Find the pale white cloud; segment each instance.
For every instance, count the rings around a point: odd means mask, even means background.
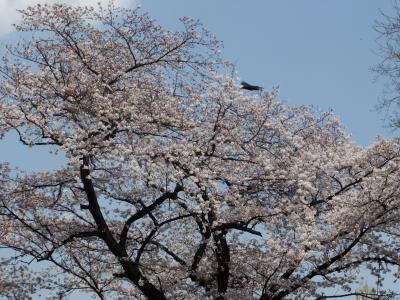
[[[91,5],[96,6],[99,2],[105,5],[110,2],[107,0],[67,0],[63,1],[57,0],[0,0],[0,36],[7,34],[13,30],[12,24],[18,22],[19,18],[19,14],[16,10],[25,8],[30,5],[33,5],[39,3],[45,3],[49,4],[59,2],[71,4],[76,5]],[[138,0],[114,0],[114,3],[118,6],[128,7],[130,6],[137,5]]]

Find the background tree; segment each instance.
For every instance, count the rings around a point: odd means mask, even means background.
[[[372,69],[378,74],[388,80],[385,87],[384,94],[378,108],[384,112],[387,118],[389,125],[395,129],[400,128],[400,114],[399,110],[400,104],[400,10],[399,1],[395,0],[393,3],[393,13],[391,14],[381,13],[383,19],[376,22],[375,29],[380,35],[378,39],[379,53],[382,59],[381,63]]]
[[[356,295],[355,299],[358,300],[366,300],[370,299],[379,300],[392,300],[396,299],[396,295],[394,292],[382,290],[378,291],[374,288],[372,288],[367,284],[365,283],[362,287],[356,290],[357,295]]]
[[[322,290],[328,287],[347,289],[356,279],[356,271],[362,263],[374,271],[378,263],[387,272],[390,266],[399,266],[399,184],[400,141],[379,141],[367,148],[356,147],[349,140],[334,117],[305,107],[290,108],[274,100],[274,93],[254,93],[243,91],[240,85],[225,74],[227,64],[218,57],[219,43],[195,21],[183,18],[184,31],[169,33],[139,11],[110,7],[94,9],[57,4],[31,7],[22,12],[22,22],[16,29],[29,33],[17,44],[8,48],[9,52],[0,69],[2,76],[0,88],[0,126],[2,135],[9,131],[16,131],[21,143],[30,147],[48,146],[65,154],[67,162],[63,168],[29,174],[22,173],[6,163],[0,164],[0,246],[13,251],[0,265],[9,269],[37,265],[36,272],[1,272],[0,294],[29,299],[31,286],[49,290],[57,299],[77,290],[112,299],[258,299],[323,298]],[[5,293],[1,286],[10,281],[14,282]]]

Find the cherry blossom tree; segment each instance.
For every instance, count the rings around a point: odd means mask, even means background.
[[[86,292],[101,299],[277,299],[325,298],[330,288],[340,288],[345,291],[357,280],[357,271],[362,264],[374,271],[379,263],[381,273],[399,265],[400,227],[400,144],[398,140],[380,140],[366,148],[354,146],[334,116],[305,107],[291,108],[275,100],[275,92],[251,92],[241,89],[240,84],[229,76],[228,64],[219,57],[220,43],[194,20],[182,18],[183,31],[167,32],[139,10],[120,9],[113,6],[93,8],[55,4],[30,7],[21,12],[23,20],[16,28],[23,34],[20,42],[10,46],[0,68],[0,134],[16,131],[20,143],[29,147],[48,147],[65,155],[67,162],[62,168],[39,172],[22,173],[6,162],[0,165],[0,246],[7,250],[0,262],[0,295],[17,299],[30,298],[36,290],[48,290],[50,297],[61,299],[76,291]]]

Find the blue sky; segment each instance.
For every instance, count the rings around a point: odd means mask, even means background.
[[[335,115],[339,117],[356,144],[365,146],[371,144],[378,135],[392,137],[391,129],[385,128],[382,113],[375,111],[375,106],[382,94],[384,79],[374,83],[375,74],[369,70],[381,60],[376,53],[378,49],[376,41],[378,35],[373,28],[374,22],[381,17],[380,10],[389,13],[392,9],[392,0],[295,0],[254,0],[250,1],[230,0],[204,0],[200,1],[188,0],[114,0],[120,5],[127,6],[140,4],[143,10],[147,12],[162,25],[169,29],[181,28],[178,20],[182,15],[197,18],[213,33],[224,42],[223,57],[235,63],[240,78],[249,82],[263,86],[267,89],[279,84],[280,90],[278,99],[292,105],[313,105],[323,110],[332,109]],[[17,164],[32,170],[40,169],[47,166],[47,152],[42,155],[38,152],[35,160],[28,159],[24,148],[16,146],[10,138],[0,143],[0,152],[14,162],[18,156]],[[12,39],[15,35],[7,24],[16,21],[15,9],[25,5],[44,1],[38,0],[0,0],[0,42]],[[80,4],[95,4],[98,0],[70,0],[69,3]],[[104,3],[109,0],[99,0]]]
[[[312,104],[324,110],[331,109],[342,121],[356,143],[362,145],[368,145],[379,135],[390,136],[391,131],[383,126],[382,115],[374,111],[374,107],[382,93],[382,82],[373,83],[374,75],[369,69],[379,62],[379,57],[374,52],[378,48],[376,44],[377,33],[373,29],[374,21],[380,18],[380,10],[391,12],[392,1],[360,0],[337,0],[333,1],[311,0],[254,0],[250,1],[214,0],[193,1],[183,0],[162,1],[158,0],[141,0],[141,6],[163,25],[169,28],[177,28],[177,18],[184,15],[199,18],[206,27],[224,42],[224,57],[235,63],[241,79],[261,85],[268,89],[274,85],[280,85],[279,99],[293,105]]]
[[[234,0],[141,0],[139,5],[161,24],[169,29],[179,28],[178,17],[185,16],[197,18],[224,43],[223,56],[236,64],[240,78],[249,82],[263,86],[268,89],[275,85],[280,85],[279,100],[284,101],[291,105],[314,105],[324,110],[331,109],[341,120],[358,145],[367,145],[373,142],[377,135],[392,136],[391,131],[383,126],[383,115],[373,110],[382,92],[384,80],[374,81],[374,74],[369,70],[381,60],[375,52],[378,48],[376,42],[378,35],[373,29],[374,21],[381,18],[379,10],[390,13],[392,5],[392,0],[257,0],[246,1]],[[31,153],[16,145],[10,137],[0,143],[1,161],[8,160],[31,170],[55,164],[47,163],[47,154],[37,152],[34,161]],[[12,38],[13,34],[5,24],[15,20],[13,10],[27,3],[34,3],[40,0],[16,1],[0,0],[0,42]],[[75,0],[66,2],[83,3],[93,3],[98,2],[93,0]],[[124,5],[137,4],[137,1],[119,0]]]

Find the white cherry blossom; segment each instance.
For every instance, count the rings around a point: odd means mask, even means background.
[[[167,32],[139,10],[81,7],[56,4],[29,7],[22,12],[22,21],[16,29],[31,34],[29,38],[11,46],[0,67],[0,137],[9,131],[16,131],[22,144],[33,147],[51,145],[66,155],[68,162],[64,168],[29,174],[20,173],[8,164],[0,164],[0,246],[10,251],[0,263],[0,295],[17,299],[29,298],[36,289],[48,290],[57,299],[75,290],[90,293],[101,299],[278,299],[320,298],[327,287],[347,289],[356,279],[355,272],[362,264],[375,271],[377,262],[391,268],[399,266],[400,144],[398,140],[377,140],[375,144],[365,148],[355,146],[331,113],[322,113],[308,107],[288,107],[275,99],[276,92],[247,93],[228,75],[230,66],[219,57],[220,43],[196,21],[182,18],[183,31]],[[12,284],[3,274],[13,274]]]

